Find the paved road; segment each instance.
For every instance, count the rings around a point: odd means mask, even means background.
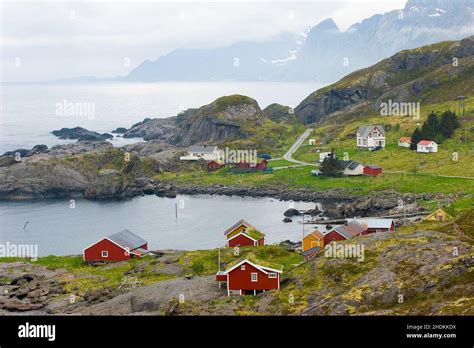
[[[314,129],[309,128],[301,135],[285,154],[284,153],[283,159],[296,164],[300,166],[305,165],[313,166],[317,166],[316,163],[310,163],[297,160],[292,157],[292,156],[311,133]]]

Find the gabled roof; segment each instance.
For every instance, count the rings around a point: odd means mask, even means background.
[[[348,239],[352,238],[353,236],[349,231],[344,228],[346,226],[342,225],[337,227],[333,230],[335,231],[345,238]]]
[[[349,239],[358,235],[365,231],[366,231],[367,228],[363,225],[355,221],[351,221],[346,224],[342,225],[341,225],[332,230],[334,230],[335,231],[345,238]]]
[[[401,137],[399,140],[399,142],[406,142],[411,143],[412,141],[413,140],[409,137]]]
[[[128,230],[124,230],[107,237],[108,239],[122,247],[131,251],[136,249],[147,243],[147,241],[145,240],[133,233]]]
[[[416,145],[425,145],[423,146],[434,144],[432,143],[437,144],[434,141],[428,140],[422,140]]]
[[[348,169],[353,170],[357,168],[357,167],[361,164],[355,161],[350,161],[338,160],[337,163],[339,169],[343,170]]]
[[[303,256],[307,257],[317,253],[323,250],[322,249],[322,248],[318,246],[311,248],[301,253]]]
[[[440,214],[444,215],[447,219],[451,219],[453,217],[449,214],[447,213],[442,209],[440,208],[438,209],[432,213],[428,215],[424,218],[425,220],[436,216],[436,215]]]
[[[191,153],[201,153],[212,154],[217,147],[218,146],[205,145],[201,146],[197,145],[193,145],[189,147],[188,152]]]
[[[359,133],[361,137],[365,138],[369,136],[367,135],[375,128],[376,128],[381,132],[382,136],[385,136],[385,132],[383,126],[381,125],[363,125],[365,126],[360,126],[358,129],[358,133]]]
[[[245,234],[252,238],[256,240],[259,240],[265,236],[263,233],[255,229],[250,227],[251,228],[247,228],[244,233]]]
[[[365,232],[367,228],[363,225],[355,221],[351,221],[353,222],[348,222],[347,225],[343,225],[346,231],[350,233],[353,237],[358,235],[363,232]]]
[[[248,230],[249,229],[252,229],[256,231],[258,231],[258,229],[243,219],[240,219],[239,221],[227,229],[225,230],[224,234],[227,235],[232,232],[236,229],[242,225],[246,226]]]
[[[241,265],[247,263],[258,269],[264,273],[275,272],[282,273],[282,266],[272,263],[258,259],[251,253],[249,253],[243,258],[235,261],[229,264],[227,269],[222,273],[227,274]]]
[[[379,229],[384,228],[391,228],[392,222],[393,224],[393,219],[374,219],[369,219],[351,220],[351,222],[357,222],[357,221],[361,224],[367,226],[367,228]]]
[[[305,237],[305,238],[311,235],[312,236],[313,236],[319,240],[320,240],[324,239],[324,235],[320,232],[317,230],[315,230],[306,236]]]

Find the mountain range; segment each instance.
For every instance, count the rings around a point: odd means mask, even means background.
[[[408,0],[403,9],[375,15],[351,26],[345,31],[341,31],[332,19],[327,19],[310,29],[306,36],[287,33],[270,42],[239,42],[227,47],[208,49],[177,49],[153,61],[144,61],[122,79],[129,81],[224,81],[228,80],[245,81],[309,81],[332,82],[356,70],[366,67],[392,55],[399,51],[447,40],[458,40],[474,34],[474,0]]]

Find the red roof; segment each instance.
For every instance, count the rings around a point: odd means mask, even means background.
[[[434,141],[426,140],[420,140],[422,141],[418,142],[418,145],[429,145],[434,143]]]

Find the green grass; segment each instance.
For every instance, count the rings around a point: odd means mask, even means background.
[[[269,161],[267,166],[270,168],[281,167],[286,166],[290,166],[295,164],[293,163],[283,159],[278,159],[276,160],[271,160]]]

